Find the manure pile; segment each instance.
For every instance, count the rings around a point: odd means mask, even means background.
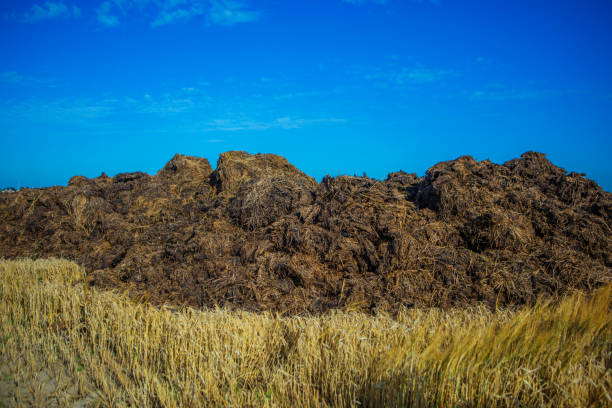
[[[126,173],[89,179],[82,176],[72,177],[67,187],[53,187],[0,194],[0,257],[53,256],[75,260],[88,270],[87,282],[98,287],[127,289],[133,296],[155,303],[277,311],[290,314],[305,312],[320,313],[332,308],[394,312],[399,306],[436,307],[463,306],[483,302],[493,306],[532,302],[540,295],[561,294],[574,289],[591,289],[612,280],[612,195],[581,174],[567,172],[549,162],[542,153],[529,152],[500,166],[487,160],[479,162],[468,156],[434,165],[423,178],[402,172],[391,173],[385,181],[361,177],[325,177],[319,184],[277,155],[228,152],[220,156],[215,172],[205,158],[177,155],[156,175]]]

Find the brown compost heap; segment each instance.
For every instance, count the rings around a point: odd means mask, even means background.
[[[334,308],[394,312],[399,306],[436,307],[464,306],[480,302],[500,306],[532,302],[540,295],[561,294],[574,289],[591,289],[612,279],[612,196],[582,174],[570,173],[550,163],[542,153],[528,152],[501,165],[465,156],[433,166],[422,178],[402,172],[391,173],[386,180],[347,176],[325,177],[320,183],[298,170],[281,156],[232,151],[220,155],[215,172],[205,158],[177,155],[154,176],[139,172],[89,178],[74,176],[66,187],[30,189],[0,194],[0,257],[54,256],[72,259],[85,266],[90,284],[104,288],[125,289],[135,297],[158,304],[235,308],[293,314],[305,312],[318,313]]]

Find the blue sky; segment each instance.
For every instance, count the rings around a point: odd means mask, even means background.
[[[554,163],[572,171],[584,172],[610,192],[612,180],[612,1],[328,0],[322,1],[242,0],[66,0],[4,1],[0,5],[0,146],[4,153],[0,166],[0,187],[65,185],[72,175],[97,176],[103,171],[112,176],[118,172],[142,170],[154,174],[177,152],[207,157],[214,166],[220,152],[231,150],[278,153],[318,180],[326,174],[364,174],[379,178],[400,169],[422,175],[432,164],[467,154],[501,163],[529,150],[543,151]]]

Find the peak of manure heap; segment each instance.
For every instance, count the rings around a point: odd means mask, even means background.
[[[176,154],[155,176],[139,172],[94,178],[72,177],[68,186],[24,190],[0,196],[0,257],[53,256],[76,260],[88,270],[88,283],[101,287],[127,289],[132,295],[155,302],[200,307],[221,307],[290,313],[318,313],[334,308],[393,312],[401,306],[438,307],[462,306],[483,302],[493,306],[532,302],[540,295],[560,294],[575,289],[590,289],[612,280],[612,196],[582,174],[568,172],[550,163],[542,153],[529,152],[501,165],[465,156],[433,166],[422,178],[402,172],[391,173],[385,181],[361,177],[326,177],[319,183],[290,164],[285,158],[276,155],[228,152],[221,155],[214,172],[206,159]]]

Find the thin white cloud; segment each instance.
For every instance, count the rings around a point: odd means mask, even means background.
[[[211,7],[208,16],[208,20],[209,24],[223,25],[228,26],[240,23],[252,22],[259,20],[261,16],[261,12],[252,10],[245,9],[244,3],[230,0],[210,0]]]
[[[69,6],[62,2],[47,1],[41,5],[33,5],[29,12],[26,13],[23,18],[24,21],[34,23],[43,20],[62,18],[77,18],[81,16],[81,9],[76,6]]]
[[[90,123],[91,120],[100,119],[110,115],[117,111],[117,100],[111,99],[94,100],[90,99],[65,99],[49,101],[43,101],[33,98],[18,103],[14,103],[0,110],[0,116],[4,116],[13,118],[18,118],[24,123],[34,124],[55,123]]]
[[[358,5],[362,5],[367,3],[380,4],[386,4],[387,2],[387,0],[341,0],[344,2]]]
[[[305,91],[303,92],[290,92],[273,96],[273,99],[280,101],[283,100],[292,100],[304,98],[319,97],[329,92],[313,91]]]
[[[51,88],[56,87],[60,84],[56,79],[50,78],[36,77],[22,74],[15,71],[7,71],[0,73],[0,84],[7,84],[23,86],[49,87]]]
[[[16,72],[14,71],[7,71],[0,74],[0,82],[3,83],[16,84],[21,83],[24,81],[24,77]]]
[[[212,105],[212,98],[194,87],[184,87],[159,95],[154,95],[147,93],[140,97],[132,97],[126,98],[122,106],[123,108],[135,113],[141,114],[174,115],[191,111],[205,111]]]
[[[69,118],[74,117],[86,119],[96,119],[108,116],[116,111],[116,100],[104,100],[97,103],[95,102],[88,103],[86,102],[81,105],[78,104],[65,106],[58,106],[57,109],[58,114],[60,114],[64,117]]]
[[[301,128],[321,126],[334,126],[347,120],[329,113],[313,112],[304,117],[302,111],[297,111],[283,103],[278,103],[272,97],[262,106],[262,101],[253,99],[253,96],[223,97],[219,98],[209,95],[201,89],[183,84],[173,89],[169,89],[167,93],[141,92],[137,95],[100,98],[78,98],[44,99],[33,97],[0,101],[0,123],[17,123],[27,127],[38,127],[59,126],[76,131],[83,128],[90,134],[106,134],[123,131],[125,124],[137,123],[145,127],[147,132],[198,134],[211,143],[221,143],[230,134],[237,132],[282,130],[289,131]],[[0,74],[0,78],[12,78],[19,79],[19,75],[9,74]],[[170,122],[161,118],[172,118]]]
[[[470,94],[471,99],[481,101],[514,101],[536,99],[550,95],[550,93],[534,91],[532,90],[504,89],[496,89],[492,90],[475,90]]]
[[[103,120],[118,114],[122,115],[128,112],[139,115],[153,115],[157,116],[176,115],[195,109],[203,110],[207,100],[203,98],[199,100],[182,97],[177,94],[167,94],[157,97],[147,94],[141,98],[126,97],[97,99],[93,98],[65,98],[57,100],[41,101],[34,98],[10,105],[0,105],[0,116],[5,115],[13,118],[18,117],[29,123],[46,123],[50,122],[88,124],[88,121]]]
[[[180,8],[171,10],[167,9],[161,11],[157,17],[151,22],[151,27],[157,27],[181,21],[185,22],[196,16],[205,14],[204,6],[197,4],[189,8],[184,9]]]
[[[120,19],[132,14],[142,16],[149,19],[151,27],[158,27],[181,22],[185,22],[202,15],[208,25],[221,25],[230,26],[235,24],[256,21],[261,17],[262,12],[247,8],[245,3],[234,0],[105,0],[96,10],[97,18],[100,23],[107,27],[114,27],[120,25]]]
[[[193,109],[196,104],[191,98],[172,97],[167,95],[160,100],[153,100],[149,98],[137,108],[137,112],[144,113],[167,114],[172,114],[184,112]]]
[[[358,65],[349,67],[348,72],[354,76],[363,80],[374,82],[383,87],[394,86],[421,85],[430,84],[442,81],[449,77],[459,75],[456,71],[445,69],[441,69],[425,67],[419,64],[412,66],[400,66],[394,63],[381,66],[362,66]]]
[[[109,1],[105,1],[96,9],[96,13],[98,21],[103,25],[107,27],[114,27],[119,25],[119,19],[116,15],[112,14],[112,10],[113,4]]]
[[[343,2],[358,5],[371,4],[375,4],[384,5],[389,3],[389,1],[387,0],[342,0]],[[431,3],[437,5],[440,3],[440,0],[411,0],[414,2],[422,3],[424,2]]]
[[[554,98],[568,97],[588,94],[595,95],[598,93],[584,89],[558,89],[544,88],[535,83],[527,87],[518,87],[498,82],[492,82],[482,86],[478,89],[465,91],[464,95],[470,99],[476,101],[518,101]]]
[[[220,131],[221,132],[252,131],[275,129],[281,129],[288,130],[301,128],[308,125],[328,123],[342,123],[347,121],[345,119],[337,118],[321,118],[309,119],[285,117],[281,117],[270,120],[234,119],[217,119],[209,122],[201,131],[206,132]]]
[[[422,84],[435,82],[443,79],[448,76],[453,74],[453,71],[447,70],[424,68],[403,68],[396,76],[395,80],[398,84],[413,83],[418,83]]]

